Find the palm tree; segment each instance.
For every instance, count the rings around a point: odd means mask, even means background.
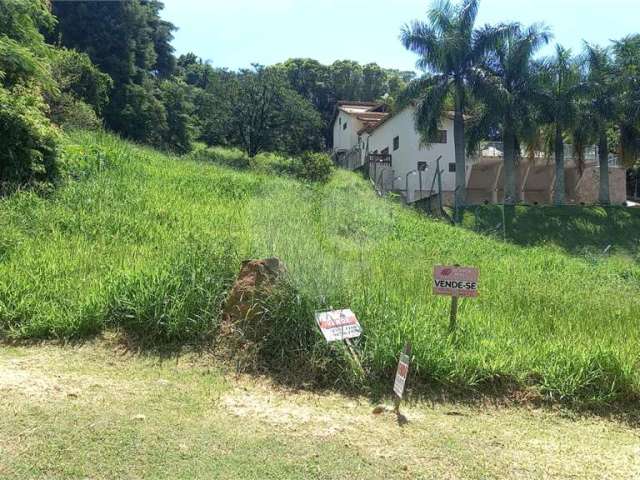
[[[551,128],[552,148],[555,158],[555,172],[554,205],[562,205],[565,200],[565,168],[564,136],[566,132],[571,132],[576,124],[577,118],[577,100],[584,90],[584,86],[581,80],[579,65],[572,56],[570,50],[557,45],[555,58],[541,64],[542,78],[544,85],[543,94],[541,98],[541,106],[542,118]]]
[[[615,80],[614,66],[610,54],[609,49],[590,45],[585,42],[585,72],[584,79],[586,95],[578,103],[578,121],[572,134],[574,149],[577,153],[580,167],[583,162],[585,147],[595,142],[598,146],[599,168],[600,173],[599,194],[599,202],[606,205],[610,203],[609,180],[609,147],[608,130],[613,125],[616,118],[617,102],[617,86]]]
[[[459,208],[464,206],[466,194],[465,130],[464,117],[468,102],[467,88],[470,76],[487,52],[491,50],[506,31],[506,27],[485,27],[479,30],[474,29],[480,0],[464,0],[458,5],[454,5],[448,0],[438,0],[428,12],[428,22],[415,21],[402,27],[401,40],[405,48],[419,55],[417,67],[428,74],[410,84],[405,96],[416,99],[416,121],[418,130],[422,132],[426,143],[437,133],[438,125],[443,115],[450,105],[449,100],[453,99],[454,115],[454,136],[456,175],[455,207],[457,213]]]
[[[620,131],[620,151],[623,162],[627,165],[633,165],[640,156],[640,33],[614,42],[613,49],[615,60],[616,81],[619,91],[619,115],[617,121]]]
[[[470,133],[469,145],[471,149],[485,136],[485,132],[492,128],[499,130],[503,141],[504,154],[505,204],[515,204],[519,199],[519,193],[516,186],[517,182],[516,160],[520,155],[520,145],[523,140],[531,137],[536,125],[533,109],[539,90],[538,80],[531,70],[532,58],[539,48],[548,43],[551,37],[550,31],[544,25],[534,25],[526,29],[514,24],[509,32],[497,45],[495,51],[489,54],[478,71],[470,77],[477,96],[483,104],[483,108]]]

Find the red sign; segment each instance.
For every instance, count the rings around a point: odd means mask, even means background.
[[[404,391],[407,377],[408,377],[409,369],[410,357],[403,353],[400,358],[397,370],[393,389],[400,400],[403,396]]]
[[[479,270],[476,268],[439,266],[434,266],[434,274],[433,293],[437,295],[441,295],[461,297],[475,297],[479,296],[478,287]]]

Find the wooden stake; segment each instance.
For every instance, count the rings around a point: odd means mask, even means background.
[[[460,297],[454,296],[452,297],[451,306],[450,317],[449,332],[452,333],[456,330],[457,326],[457,320],[458,302],[458,298]]]

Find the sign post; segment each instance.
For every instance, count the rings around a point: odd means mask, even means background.
[[[404,392],[409,371],[411,352],[411,344],[407,342],[400,357],[394,381],[393,390],[395,394],[394,409],[397,414],[399,411],[400,405]]]
[[[479,296],[478,286],[479,272],[477,268],[462,267],[457,265],[453,266],[435,266],[433,275],[434,279],[433,290],[434,295],[452,296],[450,316],[449,331],[454,332],[457,327],[457,314],[459,297],[466,297],[471,298]]]
[[[353,311],[349,309],[335,310],[315,313],[315,319],[323,335],[328,343],[342,341],[351,355],[360,371],[364,372],[361,362],[350,340],[350,339],[359,337],[362,333],[362,329]]]

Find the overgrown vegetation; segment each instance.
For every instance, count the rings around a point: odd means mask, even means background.
[[[215,341],[221,303],[243,259],[278,256],[289,268],[288,288],[272,299],[270,321],[275,325],[264,344],[263,361],[274,372],[294,372],[297,378],[326,385],[362,386],[366,382],[389,378],[405,340],[414,345],[413,385],[428,384],[461,391],[528,389],[554,399],[604,403],[637,398],[640,393],[639,356],[640,265],[623,237],[613,242],[606,255],[564,249],[555,237],[526,248],[486,235],[462,230],[431,220],[390,201],[377,198],[364,181],[347,172],[336,172],[326,184],[309,184],[252,170],[242,172],[205,162],[171,157],[126,143],[106,134],[73,135],[62,150],[69,170],[87,172],[85,181],[71,183],[45,199],[25,191],[0,202],[0,330],[9,339],[84,337],[108,329],[118,329],[148,344]],[[448,300],[430,294],[431,268],[438,263],[476,264],[481,270],[481,298],[460,304],[460,332],[451,338],[447,332]],[[364,326],[365,336],[357,343],[368,377],[360,377],[339,345],[328,347],[314,325],[314,310],[331,307],[351,306]],[[621,218],[626,236],[639,235],[640,223],[637,212],[630,210]],[[589,210],[576,223],[591,223]]]

